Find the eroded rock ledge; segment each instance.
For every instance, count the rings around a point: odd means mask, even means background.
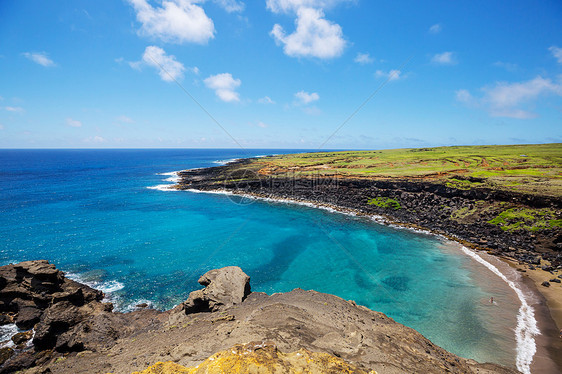
[[[169,311],[142,310],[124,314],[112,312],[112,304],[104,303],[102,293],[68,279],[51,264],[45,261],[31,261],[0,267],[0,316],[3,325],[15,321],[23,328],[31,328],[32,344],[25,343],[2,349],[0,373],[9,373],[29,368],[26,373],[110,373],[118,374],[144,370],[158,362],[169,362],[156,367],[185,368],[186,372],[201,373],[216,372],[211,361],[236,363],[241,373],[258,361],[272,368],[281,365],[303,365],[302,357],[310,357],[310,366],[348,365],[350,372],[404,373],[517,373],[512,369],[493,364],[482,364],[456,356],[435,345],[414,330],[397,323],[386,316],[332,295],[298,289],[282,294],[269,295],[250,291],[249,277],[237,266],[208,271],[198,280],[206,288],[191,293],[187,301]],[[186,369],[199,365],[196,371]],[[244,350],[251,353],[241,355]]]

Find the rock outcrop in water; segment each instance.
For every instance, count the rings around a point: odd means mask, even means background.
[[[250,372],[256,363],[263,363],[268,368],[295,368],[295,373],[303,367],[312,372],[327,372],[337,372],[335,368],[349,368],[348,372],[407,373],[516,373],[513,369],[494,364],[483,364],[456,356],[435,345],[415,331],[396,322],[384,315],[335,296],[298,289],[282,294],[250,293],[249,277],[238,267],[229,267],[208,272],[199,280],[206,288],[192,293],[185,303],[169,311],[142,310],[124,314],[112,312],[111,304],[103,303],[103,293],[68,279],[52,265],[45,261],[32,261],[0,268],[0,317],[3,324],[19,320],[22,327],[34,327],[26,335],[35,335],[31,343],[0,349],[0,373],[10,373],[30,367],[29,374],[48,373],[72,374],[87,373],[127,374],[143,370],[159,362],[168,362],[149,369],[148,373],[197,373],[215,373],[222,364],[236,365],[237,370],[228,372]],[[25,308],[35,308],[32,314]],[[198,369],[184,369],[198,365]]]

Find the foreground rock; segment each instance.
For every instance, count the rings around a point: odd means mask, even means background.
[[[76,350],[35,361],[40,365],[30,370],[28,374],[47,373],[65,374],[96,373],[128,374],[137,371],[148,373],[203,373],[220,372],[220,365],[235,365],[237,370],[227,370],[222,372],[252,372],[253,364],[265,362],[268,369],[281,368],[276,372],[299,372],[304,364],[307,372],[337,372],[336,368],[349,368],[349,372],[406,373],[517,373],[512,369],[493,364],[482,364],[456,356],[435,345],[415,331],[396,322],[382,314],[331,295],[298,289],[282,294],[249,293],[249,278],[240,268],[228,267],[208,272],[199,280],[207,288],[193,292],[185,303],[167,312],[144,311],[122,314],[105,311],[100,313],[111,327],[115,317],[121,322],[120,329],[108,330],[109,338],[103,341],[112,343],[103,345],[84,344],[82,352],[76,352],[79,346],[73,343],[72,336],[81,337],[84,332],[75,328],[62,334],[68,337],[66,347],[73,346]],[[58,302],[59,314],[70,313],[76,307]],[[47,351],[34,350],[22,353],[41,358]],[[192,306],[203,305],[204,312],[194,312]],[[44,313],[40,319],[52,318],[52,312],[47,318]],[[89,321],[95,315],[84,318]],[[240,346],[249,342],[259,342]]]
[[[0,356],[0,372],[12,372],[34,366],[44,364],[65,354],[87,350],[98,351],[111,347],[118,338],[137,329],[145,322],[130,316],[112,312],[113,304],[102,302],[104,296],[102,292],[66,278],[62,272],[46,261],[28,261],[17,264],[0,267],[0,325],[15,323],[19,329],[28,331],[15,334],[11,339],[16,346],[2,349]]]
[[[211,270],[199,278],[198,282],[202,285],[206,287],[202,290],[198,290],[191,292],[187,301],[179,305],[179,310],[183,310],[187,314],[201,312],[214,312],[225,307],[229,307],[242,302],[251,293],[250,284],[250,278],[238,267],[231,266],[220,269]]]
[[[316,353],[303,349],[290,353],[281,353],[272,342],[254,342],[243,345],[238,345],[230,349],[215,354],[196,367],[187,368],[171,362],[159,363],[142,371],[132,374],[182,374],[233,373],[251,373],[272,374],[280,373],[293,374],[301,373],[318,374],[339,374],[344,373],[367,374],[367,372],[347,363],[342,359],[326,353]],[[368,374],[377,374],[374,370]]]

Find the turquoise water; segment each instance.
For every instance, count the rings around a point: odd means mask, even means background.
[[[191,168],[217,165],[216,161],[255,155],[292,152],[285,150],[205,150],[0,150],[0,260],[2,264],[33,259],[47,259],[75,277],[108,291],[111,299],[120,310],[127,310],[141,302],[150,302],[154,308],[169,308],[186,299],[189,293],[198,287],[197,280],[206,270],[231,265],[240,266],[251,278],[252,290],[270,293],[289,291],[297,287],[331,293],[385,313],[398,321],[418,330],[437,344],[462,356],[513,365],[515,357],[514,328],[516,324],[517,304],[511,292],[503,282],[448,243],[434,236],[384,226],[369,220],[307,207],[262,201],[240,205],[223,195],[185,192],[165,192],[147,188],[161,183],[167,177],[157,174]],[[488,300],[492,294],[502,310],[490,306]]]

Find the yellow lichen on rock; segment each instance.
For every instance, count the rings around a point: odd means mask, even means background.
[[[270,342],[255,342],[243,345],[236,345],[231,349],[219,352],[210,357],[198,366],[193,368],[188,368],[172,363],[158,363],[141,372],[136,372],[132,374],[210,374],[233,373],[262,374],[292,373],[323,374],[339,374],[343,373],[352,374],[367,374],[367,372],[347,363],[341,359],[326,353],[316,353],[303,349],[290,353],[281,353],[274,344]],[[368,374],[377,374],[372,371]]]
[[[187,368],[172,362],[157,362],[156,364],[146,369],[141,372],[134,372],[131,374],[189,374],[193,372],[193,369]]]

